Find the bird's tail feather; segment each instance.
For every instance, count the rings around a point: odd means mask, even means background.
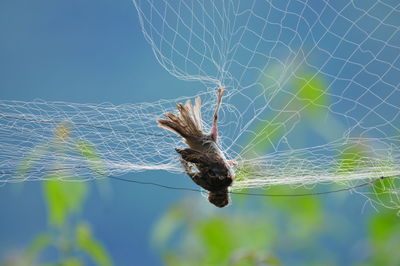
[[[158,119],[158,126],[181,136],[188,141],[192,140],[197,139],[203,135],[202,129],[201,112],[201,105],[200,98],[197,98],[194,107],[188,100],[185,105],[181,103],[177,104],[178,114],[168,113],[163,115],[169,119]]]

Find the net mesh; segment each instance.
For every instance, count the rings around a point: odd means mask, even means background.
[[[237,161],[235,189],[262,187],[273,185],[311,186],[323,183],[339,183],[353,185],[384,176],[398,176],[400,172],[400,30],[400,4],[396,1],[268,1],[264,0],[244,1],[168,1],[134,0],[144,35],[151,47],[158,62],[170,73],[179,79],[199,82],[204,86],[199,91],[199,86],[187,94],[202,97],[204,127],[209,130],[217,87],[227,88],[220,116],[220,144],[228,159]],[[174,147],[182,146],[181,140],[157,127],[156,121],[164,112],[175,112],[176,103],[190,98],[180,98],[152,103],[130,104],[116,106],[109,104],[77,104],[58,102],[28,102],[0,101],[0,156],[1,182],[54,178],[54,172],[70,168],[74,177],[64,174],[62,178],[83,180],[102,176],[155,169],[182,172]],[[398,179],[394,178],[362,194],[367,195],[380,195],[390,198],[384,203],[378,197],[376,201],[389,207],[400,207]]]

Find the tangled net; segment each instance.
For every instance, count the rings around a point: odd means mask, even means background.
[[[399,208],[400,142],[400,5],[394,1],[349,1],[342,3],[335,1],[269,1],[265,0],[243,1],[168,1],[134,0],[144,35],[151,46],[158,61],[169,73],[182,80],[196,81],[203,85],[202,93],[194,92],[191,97],[147,103],[118,105],[106,104],[77,104],[61,102],[32,102],[0,101],[0,183],[57,178],[67,180],[84,180],[146,170],[165,170],[171,172],[183,172],[174,148],[183,145],[180,139],[158,128],[156,121],[163,113],[175,111],[176,103],[201,96],[203,104],[204,127],[209,129],[215,100],[215,89],[222,86],[228,89],[220,115],[220,144],[228,159],[237,161],[234,190],[282,185],[312,187],[317,184],[339,183],[345,186],[351,186],[385,177],[389,177],[361,193],[373,201],[389,208]]]

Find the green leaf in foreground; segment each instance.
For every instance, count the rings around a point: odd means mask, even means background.
[[[371,253],[368,259],[367,265],[400,265],[400,253],[394,251],[395,247],[400,246],[400,229],[399,218],[396,214],[397,210],[386,209],[382,211],[373,215],[369,222],[369,234],[371,249]]]
[[[32,258],[34,258],[38,257],[41,252],[49,245],[51,244],[51,239],[50,235],[46,233],[41,233],[43,234],[39,234],[32,242],[29,246],[27,250],[27,255]]]
[[[365,153],[365,152],[361,146],[355,144],[344,149],[341,153],[339,159],[339,172],[344,173],[349,173],[355,170],[359,167],[361,166],[362,159]]]
[[[94,171],[97,175],[101,175],[102,176],[106,174],[101,158],[98,154],[96,148],[89,141],[83,140],[79,140],[76,146],[77,151],[84,157],[89,165],[90,169]]]
[[[50,223],[57,226],[62,226],[67,215],[80,209],[84,198],[86,194],[86,185],[82,182],[64,182],[57,180],[65,177],[61,174],[57,174],[47,177],[54,180],[49,180],[44,182],[44,188],[45,196],[48,207]]]
[[[296,80],[295,78],[294,86],[298,93],[299,100],[301,101],[301,106],[305,106],[305,110],[313,114],[318,112],[327,105],[327,98],[326,89],[327,87],[324,81],[317,75],[313,75],[305,73],[297,76],[299,76]]]
[[[17,172],[20,178],[24,178],[35,164],[37,162],[48,152],[49,148],[49,147],[48,143],[41,143],[43,144],[39,144],[26,154],[22,159],[18,166]]]
[[[207,257],[206,261],[215,265],[220,263],[227,259],[234,249],[234,240],[230,231],[229,230],[230,226],[227,220],[216,217],[203,221],[196,229],[198,233],[198,236],[201,237],[204,244],[207,250]]]
[[[257,125],[254,131],[256,135],[251,139],[248,143],[253,146],[253,150],[257,153],[261,153],[265,152],[268,148],[272,147],[283,134],[284,132],[284,124],[282,124],[280,119],[276,119],[275,124],[267,120],[262,122]]]
[[[152,236],[152,241],[157,245],[161,246],[166,244],[168,240],[173,234],[182,224],[182,220],[185,214],[184,210],[183,210],[178,206],[173,206],[157,223],[154,229]]]
[[[111,260],[104,247],[94,238],[92,234],[89,226],[85,224],[81,224],[76,228],[76,233],[77,245],[92,258],[96,265],[100,265],[105,266],[112,265]]]

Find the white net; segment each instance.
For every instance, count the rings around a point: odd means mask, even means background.
[[[220,144],[229,159],[237,161],[236,173],[237,179],[233,187],[238,189],[282,185],[304,186],[325,183],[340,183],[354,185],[383,176],[398,176],[400,172],[400,4],[396,1],[257,1],[198,1],[134,0],[144,35],[151,46],[158,61],[168,72],[182,80],[198,81],[205,86],[188,94],[202,97],[205,126],[209,128],[215,99],[215,88],[222,86],[227,88],[220,116]],[[108,104],[99,105],[44,102],[0,102],[0,156],[1,182],[54,178],[54,171],[66,168],[71,169],[75,178],[85,179],[136,171],[159,169],[175,172],[182,172],[174,147],[182,146],[181,140],[157,127],[155,122],[164,112],[176,110],[174,105],[183,99],[116,106]],[[382,204],[396,208],[400,207],[398,179],[387,181],[370,193],[388,196],[389,200]]]
[[[43,179],[47,177],[53,178],[53,173],[62,170],[67,170],[71,175],[64,177],[69,180],[82,180],[111,175],[118,175],[133,171],[156,170],[165,170],[173,172],[182,172],[174,148],[181,145],[179,138],[157,127],[157,120],[168,110],[172,111],[175,107],[175,101],[162,101],[154,103],[130,104],[115,106],[111,104],[77,104],[61,102],[34,102],[0,101],[0,141],[2,147],[0,151],[0,182],[17,182],[27,180]],[[183,98],[178,101],[187,101]]]

